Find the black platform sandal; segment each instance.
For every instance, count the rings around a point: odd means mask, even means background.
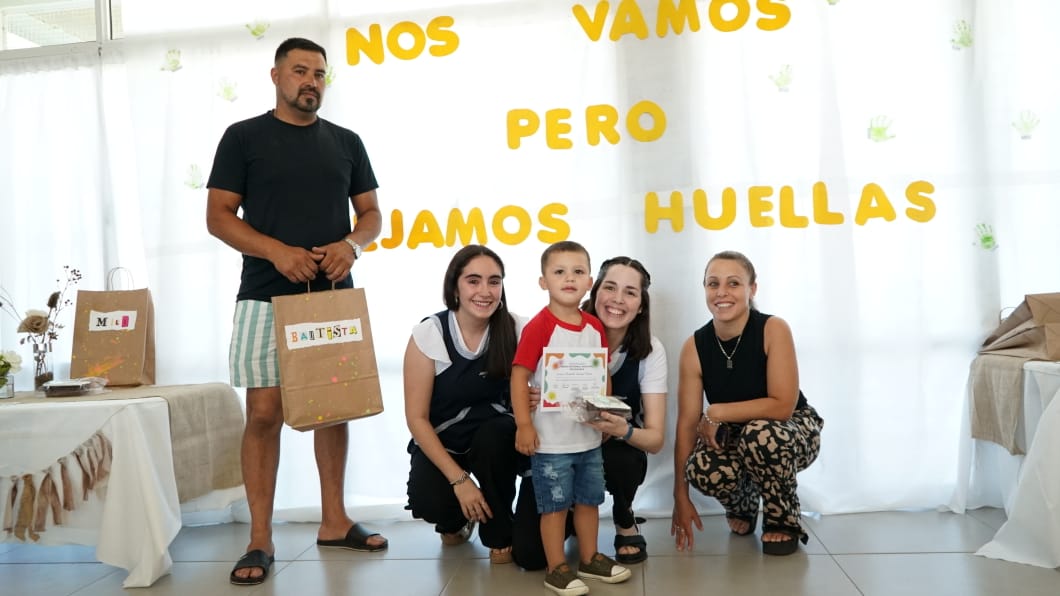
[[[768,533],[781,533],[787,535],[789,539],[773,542],[762,541],[762,549],[764,554],[779,556],[784,556],[792,554],[798,550],[799,541],[804,545],[808,543],[808,535],[800,529],[796,531],[789,528],[776,528],[763,526],[763,536]]]
[[[726,519],[747,522],[749,527],[743,532],[738,532],[730,527],[730,532],[739,536],[744,536],[752,534],[755,532],[757,524],[757,514],[751,517],[738,516],[733,514],[726,513]]]

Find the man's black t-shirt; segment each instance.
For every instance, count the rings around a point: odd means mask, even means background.
[[[271,110],[263,115],[233,124],[227,129],[218,146],[207,187],[230,191],[242,196],[242,218],[256,230],[289,245],[310,249],[340,240],[351,232],[350,197],[377,188],[376,180],[363,143],[357,134],[319,118],[310,126],[296,126],[277,120]],[[273,296],[306,292],[306,285],[290,283],[268,260],[244,255],[241,283],[237,299],[270,301]],[[322,271],[312,283],[312,290],[330,289],[331,285]],[[352,278],[348,277],[335,287],[352,287]]]

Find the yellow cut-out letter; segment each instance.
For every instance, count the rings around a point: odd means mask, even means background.
[[[626,119],[626,126],[632,137],[641,142],[652,142],[662,137],[665,132],[667,124],[666,114],[660,106],[648,100],[642,100],[631,107]],[[641,123],[641,118],[644,114],[650,116],[652,123],[651,128],[642,128]]]
[[[532,220],[526,210],[518,206],[507,205],[500,208],[494,216],[492,222],[492,227],[493,235],[504,244],[515,245],[522,243],[528,238],[532,225]],[[514,232],[508,232],[505,227],[505,221],[509,218],[515,218],[518,224],[518,229]]]
[[[369,28],[369,35],[367,39],[357,28],[348,28],[346,32],[347,44],[347,61],[349,65],[354,66],[358,64],[362,52],[376,64],[382,64],[385,56],[382,32],[379,24],[372,24]]]
[[[411,249],[415,249],[420,244],[425,243],[430,243],[439,248],[445,245],[445,240],[439,225],[435,217],[431,211],[425,210],[421,210],[417,215],[410,229],[407,246]]]
[[[775,31],[780,29],[787,25],[791,19],[791,11],[788,6],[775,0],[757,0],[756,6],[760,12],[773,18],[760,18],[757,22],[757,27],[764,31]]]
[[[709,230],[723,230],[734,223],[736,215],[736,195],[733,188],[725,188],[722,193],[722,208],[720,216],[715,218],[710,216],[708,202],[708,197],[705,191],[697,188],[693,193],[693,201],[695,220],[700,227]]]
[[[828,190],[826,184],[822,181],[817,181],[813,187],[813,206],[814,222],[821,225],[838,225],[843,223],[845,218],[842,213],[828,211]]]
[[[695,0],[678,0],[679,4],[675,8],[673,0],[659,0],[657,12],[656,32],[659,37],[666,37],[670,29],[677,35],[683,33],[686,22],[691,32],[697,32],[700,28],[699,16]]]
[[[605,104],[590,106],[586,108],[586,133],[589,144],[596,147],[600,142],[600,136],[603,135],[611,145],[619,144],[620,136],[616,128],[619,115],[615,107]]]
[[[863,189],[855,217],[855,224],[864,225],[870,218],[882,218],[887,221],[894,221],[897,216],[893,206],[882,188],[874,183],[868,183]]]
[[[562,135],[570,134],[571,126],[568,121],[571,116],[571,111],[564,108],[559,108],[550,110],[545,113],[545,127],[546,143],[549,148],[554,149],[569,149],[573,147],[572,141],[568,138],[563,138]]]
[[[428,24],[426,31],[428,37],[433,40],[442,43],[430,47],[429,51],[432,56],[439,57],[450,55],[456,51],[459,45],[459,37],[455,31],[448,30],[454,25],[455,21],[453,17],[447,16],[440,16],[431,20]]]
[[[419,25],[410,21],[403,21],[394,25],[387,34],[387,46],[391,54],[397,58],[403,60],[413,60],[421,55],[426,45],[426,35]],[[401,45],[401,36],[405,34],[410,35],[413,42],[411,47],[406,48]]]
[[[912,182],[907,186],[906,193],[907,200],[913,205],[920,208],[919,210],[911,208],[906,209],[906,215],[912,220],[921,223],[925,223],[933,219],[936,213],[936,206],[934,202],[928,195],[936,191],[934,185],[927,181],[920,180]]]
[[[609,1],[598,2],[593,17],[590,18],[586,9],[580,4],[575,4],[572,8],[572,12],[586,34],[592,41],[596,42],[601,38],[603,29],[606,22],[609,9]]]
[[[518,149],[521,143],[521,139],[533,135],[538,129],[540,125],[540,120],[537,114],[533,110],[527,109],[513,109],[508,112],[507,119],[507,135],[508,145],[510,149]]]
[[[624,35],[632,34],[642,40],[647,38],[649,34],[649,30],[639,6],[635,0],[621,0],[616,9],[610,32],[610,40],[617,41]]]
[[[568,223],[559,217],[568,213],[568,207],[561,203],[550,203],[541,208],[538,214],[538,218],[540,223],[547,228],[538,232],[537,237],[542,243],[551,244],[569,239],[570,234],[570,227]]]
[[[467,245],[472,243],[472,236],[478,236],[477,244],[485,244],[487,239],[485,222],[481,209],[476,207],[470,211],[465,219],[459,209],[455,208],[450,211],[447,223],[446,234],[446,246],[454,246],[457,237],[459,235],[461,245]]]
[[[673,191],[670,196],[670,205],[666,207],[661,206],[658,196],[655,192],[649,192],[645,197],[645,230],[652,234],[657,233],[659,226],[659,221],[663,219],[670,220],[673,232],[681,232],[683,228],[683,197],[680,191]]]
[[[789,186],[786,185],[781,187],[779,192],[780,206],[780,222],[782,226],[789,228],[806,228],[809,224],[809,219],[805,216],[800,216],[795,213],[794,198],[794,190]]]
[[[380,240],[380,245],[386,249],[393,249],[401,245],[404,239],[403,220],[403,213],[399,210],[393,210],[391,213],[391,231],[392,237]]]
[[[749,21],[751,9],[748,0],[711,0],[708,11],[709,19],[713,27],[720,32],[733,32],[742,28]],[[734,4],[738,12],[732,20],[725,20],[722,14],[722,7],[727,4]]]

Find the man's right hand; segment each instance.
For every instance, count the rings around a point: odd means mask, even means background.
[[[306,283],[316,278],[319,270],[318,260],[324,257],[302,248],[285,245],[275,250],[274,254],[270,255],[270,260],[278,271],[293,283]]]

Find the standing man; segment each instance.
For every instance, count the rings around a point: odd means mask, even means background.
[[[271,77],[276,89],[276,108],[264,114],[229,126],[219,143],[208,185],[207,225],[209,232],[243,254],[241,282],[236,305],[230,355],[232,384],[246,388],[247,420],[242,442],[242,469],[251,517],[250,543],[230,574],[232,584],[253,585],[266,581],[275,556],[271,528],[283,416],[271,300],[274,296],[321,290],[352,287],[351,269],[362,256],[362,247],[376,239],[381,227],[374,173],[359,135],[316,116],[325,92],[326,50],[310,40],[292,37],[277,47]],[[348,431],[346,423],[314,431],[314,447],[321,488],[322,516],[317,545],[375,552],[387,548],[387,540],[348,518],[344,502],[344,477],[348,446]],[[357,215],[352,231],[348,200]]]

